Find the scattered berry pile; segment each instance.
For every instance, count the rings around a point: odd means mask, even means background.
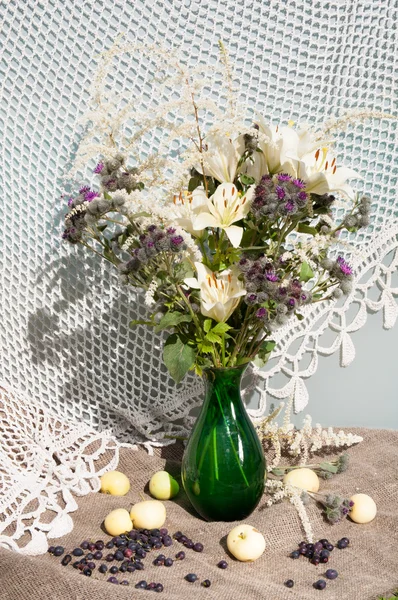
[[[290,553],[290,557],[293,559],[298,559],[302,556],[308,559],[312,564],[317,565],[328,562],[332,551],[334,550],[335,546],[326,539],[321,539],[314,544],[310,543],[302,542],[298,545],[298,548]],[[349,543],[349,539],[345,537],[339,540],[336,544],[337,549],[343,549],[348,547]],[[325,573],[325,577],[330,580],[336,579],[338,576],[338,572],[333,569],[327,569]],[[313,584],[313,587],[318,590],[323,590],[326,586],[327,581],[320,579]],[[289,588],[294,587],[294,581],[290,579],[285,581],[284,585]]]
[[[113,538],[107,542],[100,540],[95,542],[84,541],[69,553],[65,553],[65,548],[61,546],[51,546],[47,551],[54,556],[62,557],[61,563],[64,567],[70,564],[84,575],[89,577],[97,567],[99,573],[109,575],[107,582],[126,586],[130,584],[126,578],[120,581],[115,575],[145,570],[143,561],[151,551],[169,547],[173,545],[173,540],[166,528],[149,530],[143,529],[134,530]],[[172,567],[175,561],[182,561],[186,556],[184,551],[180,551],[175,554],[175,559],[159,554],[151,563],[156,566]],[[172,536],[175,540],[196,552],[203,552],[204,548],[203,544],[192,540],[179,531]],[[164,588],[162,584],[140,580],[134,588],[162,592]],[[192,583],[198,580],[198,576],[192,572],[183,577],[188,582]],[[212,584],[208,578],[201,582],[202,586],[208,588]],[[223,560],[216,565],[224,570],[229,565]],[[98,565],[95,561],[105,561]]]

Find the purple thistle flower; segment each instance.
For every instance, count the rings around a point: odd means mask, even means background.
[[[353,270],[349,265],[344,259],[343,257],[339,256],[337,259],[337,264],[338,262],[341,271],[344,275],[348,276],[353,274]]]
[[[94,170],[92,171],[96,174],[97,174],[101,173],[104,168],[104,164],[101,160],[96,166]]]
[[[88,186],[83,186],[83,187],[79,189],[79,194],[84,194],[89,191],[90,191],[90,187]]]
[[[68,199],[68,206],[71,206],[72,202],[73,204],[74,199],[75,198],[71,197]]]
[[[272,181],[272,177],[269,175],[267,174],[263,176],[262,177],[260,181],[262,184],[271,182]]]
[[[174,234],[176,231],[176,229],[172,227],[170,227],[166,230],[168,234]]]
[[[99,194],[97,192],[93,191],[89,190],[91,191],[87,191],[84,195],[84,199],[89,202],[91,202],[94,198],[99,197]]]
[[[286,295],[287,291],[287,288],[285,287],[281,287],[278,289],[278,293],[282,296]]]
[[[146,245],[147,248],[153,248],[155,245],[153,241],[151,240],[147,242]]]
[[[294,307],[296,303],[296,300],[294,298],[290,298],[288,301],[288,305],[291,307]]]
[[[295,207],[293,202],[290,199],[285,205],[284,207],[287,212],[291,212],[293,211]]]
[[[257,310],[256,315],[257,318],[265,318],[267,315],[267,310],[263,307],[262,307]]]
[[[171,244],[178,247],[178,246],[182,244],[183,242],[184,241],[182,236],[180,235],[176,235],[178,236],[173,236],[170,241],[171,241]]]
[[[266,274],[266,279],[271,282],[275,282],[279,280],[279,278],[275,273],[271,272],[267,273]]]
[[[307,295],[306,294],[302,294],[301,296],[301,300],[304,301],[308,300],[307,299]]]
[[[280,200],[284,199],[286,194],[285,190],[280,186],[276,186],[275,190],[277,195]]]
[[[278,181],[284,182],[289,181],[291,181],[291,176],[286,173],[281,173],[277,175]]]
[[[157,226],[155,225],[150,225],[147,229],[147,231],[152,233],[153,232],[157,230]]]
[[[298,194],[298,198],[303,201],[306,201],[308,196],[306,192],[301,192]]]
[[[295,186],[300,188],[303,189],[305,188],[306,184],[303,180],[299,179],[293,179],[292,182]]]

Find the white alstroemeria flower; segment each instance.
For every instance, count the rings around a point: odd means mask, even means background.
[[[174,195],[174,210],[175,220],[178,224],[181,227],[195,237],[200,237],[204,230],[195,230],[193,227],[193,223],[199,214],[207,210],[207,197],[204,188],[198,187],[192,192],[183,191],[178,195]]]
[[[205,175],[210,176],[214,178],[221,183],[226,182],[233,182],[236,176],[239,161],[245,149],[244,138],[240,136],[234,140],[230,138],[225,134],[211,134],[207,136],[204,141],[207,148],[203,153]],[[195,167],[199,173],[203,173],[203,169],[201,163]]]
[[[244,196],[240,196],[235,185],[231,183],[223,183],[217,189],[213,196],[207,200],[206,212],[201,212],[196,218],[193,224],[195,230],[201,230],[207,227],[219,228],[223,229],[234,247],[238,247],[242,238],[243,232],[243,228],[232,224],[244,218],[250,210],[250,206],[254,191],[253,185]]]
[[[263,175],[284,172],[291,172],[293,164],[292,163],[291,155],[297,156],[297,149],[300,142],[299,134],[290,126],[281,127],[267,124],[260,115],[255,122],[261,133],[268,137],[266,141],[259,139],[258,145],[261,152],[254,152],[251,158],[247,160],[244,171],[258,182]]]
[[[246,294],[243,284],[232,269],[228,269],[216,274],[200,262],[194,262],[197,273],[197,278],[187,278],[183,282],[192,289],[200,289],[201,303],[201,311],[202,315],[207,316],[218,322],[226,322],[240,302],[240,298]]]
[[[326,146],[322,148],[318,148],[315,152],[307,153],[297,159],[295,167],[295,176],[306,182],[306,192],[323,195],[330,192],[339,192],[351,198],[355,195],[354,189],[345,182],[352,178],[360,178],[360,175],[355,171],[347,167],[337,167],[336,158]]]

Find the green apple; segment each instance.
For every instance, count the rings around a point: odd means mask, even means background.
[[[149,483],[149,490],[152,496],[159,500],[168,500],[172,498],[178,494],[179,490],[179,484],[168,472],[164,471],[159,471],[152,476]]]
[[[121,472],[117,471],[111,471],[104,474],[100,479],[101,486],[100,491],[112,495],[122,496],[126,495],[130,488],[130,484],[129,480],[126,475]]]
[[[266,545],[263,535],[253,526],[246,524],[241,524],[232,529],[227,536],[227,547],[231,554],[240,561],[247,562],[252,562],[259,558],[264,552]]]
[[[164,505],[159,500],[150,500],[146,501],[143,501],[136,504],[131,508],[130,517],[133,522],[134,529],[157,529],[163,526],[166,519],[166,510]]]
[[[104,526],[108,534],[112,536],[117,536],[125,533],[129,531],[133,528],[132,522],[128,511],[125,509],[115,509],[109,513],[106,517],[104,522]]]

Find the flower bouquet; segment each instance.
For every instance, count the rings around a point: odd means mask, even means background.
[[[137,116],[137,132],[128,139],[120,132],[123,110],[99,92],[113,59],[126,49],[116,46],[106,57],[94,83],[93,101],[95,105],[87,115],[88,130],[80,150],[80,160],[102,155],[93,172],[100,178],[96,191],[85,185],[69,198],[63,237],[73,244],[79,243],[112,263],[118,270],[122,283],[142,290],[148,310],[148,319],[130,324],[144,323],[156,333],[167,331],[163,352],[164,363],[177,384],[190,369],[206,379],[206,398],[184,454],[182,473],[183,485],[195,509],[206,519],[236,520],[248,516],[258,503],[264,490],[265,461],[259,440],[240,398],[240,379],[249,362],[264,366],[274,347],[273,332],[291,319],[304,319],[303,310],[312,303],[332,301],[351,291],[353,272],[343,253],[348,244],[338,237],[344,229],[351,233],[369,224],[370,200],[355,193],[347,182],[359,175],[341,163],[333,152],[329,129],[291,124],[272,125],[259,115],[247,120],[234,101],[231,69],[226,51],[221,44],[221,62],[226,81],[226,106],[219,108],[213,100],[202,102],[189,68],[170,59],[163,79],[180,91],[180,98],[164,104],[161,113]],[[148,156],[142,161],[130,155],[139,137],[161,123],[168,132],[168,139],[186,140],[177,157],[170,147],[169,156]],[[201,117],[209,124],[209,110],[213,115],[213,122],[204,127]]]

